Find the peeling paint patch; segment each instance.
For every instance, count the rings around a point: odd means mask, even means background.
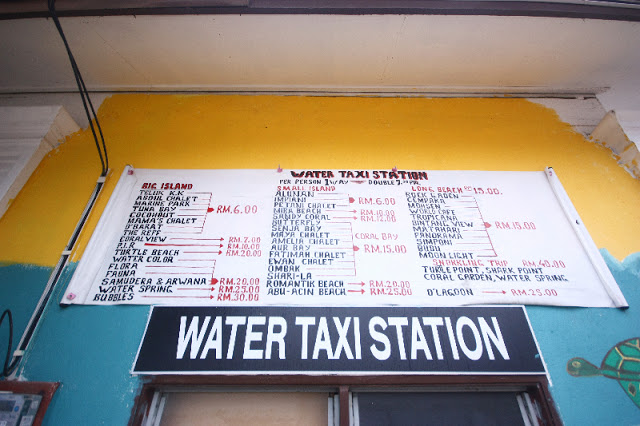
[[[608,148],[612,151],[617,162],[621,166],[635,178],[640,179],[640,155],[637,144],[630,140],[618,120],[614,111],[610,111],[604,117],[589,137],[591,141],[602,145]]]

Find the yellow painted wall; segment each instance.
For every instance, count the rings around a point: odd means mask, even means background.
[[[432,170],[542,170],[547,166],[554,167],[598,247],[608,249],[618,260],[640,250],[640,183],[617,165],[609,150],[589,142],[558,119],[554,111],[522,99],[455,99],[237,96],[117,95],[105,100],[98,113],[107,143],[111,170],[106,186],[79,244],[74,260],[78,259],[125,165],[143,168],[278,168],[390,169],[395,166],[401,169]],[[0,222],[0,261],[52,266],[56,263],[94,186],[100,170],[96,149],[90,131],[84,130],[73,135],[58,149],[45,158]]]

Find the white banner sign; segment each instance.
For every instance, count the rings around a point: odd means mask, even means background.
[[[471,304],[530,304],[603,307],[626,306],[624,298],[551,168],[544,172],[291,170],[158,170],[126,168],[95,231],[61,303],[70,304],[145,304],[222,306],[227,305],[378,306],[451,306]]]

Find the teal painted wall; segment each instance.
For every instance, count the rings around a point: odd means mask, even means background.
[[[50,275],[52,268],[20,264],[0,265],[0,315],[7,309],[11,310],[13,321],[13,351],[17,348],[21,337],[31,317],[35,307],[43,292]],[[4,363],[9,333],[9,323],[6,317],[0,328],[0,362]]]
[[[140,387],[140,380],[129,373],[143,333],[149,310],[149,306],[103,306],[97,307],[85,306],[63,307],[59,306],[60,295],[68,283],[76,267],[75,263],[67,266],[42,319],[31,347],[23,362],[22,376],[32,381],[60,381],[61,385],[47,413],[46,425],[125,425],[129,420],[135,397]]]
[[[591,425],[636,424],[640,423],[640,409],[625,393],[617,381],[603,377],[572,377],[567,372],[567,362],[573,357],[582,357],[599,367],[608,350],[621,341],[640,336],[640,253],[631,254],[622,263],[611,256],[605,248],[601,252],[608,266],[626,298],[630,308],[626,310],[595,308],[564,308],[536,306],[527,306],[527,311],[552,381],[552,394],[563,420],[569,425]]]

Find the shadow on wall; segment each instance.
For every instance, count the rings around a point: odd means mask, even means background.
[[[0,313],[7,309],[11,310],[13,319],[12,348],[16,349],[37,304],[45,288],[52,270],[50,267],[43,267],[24,264],[16,264],[6,265],[0,264]],[[0,355],[4,361],[9,339],[9,332],[8,321],[6,320],[0,327]]]

